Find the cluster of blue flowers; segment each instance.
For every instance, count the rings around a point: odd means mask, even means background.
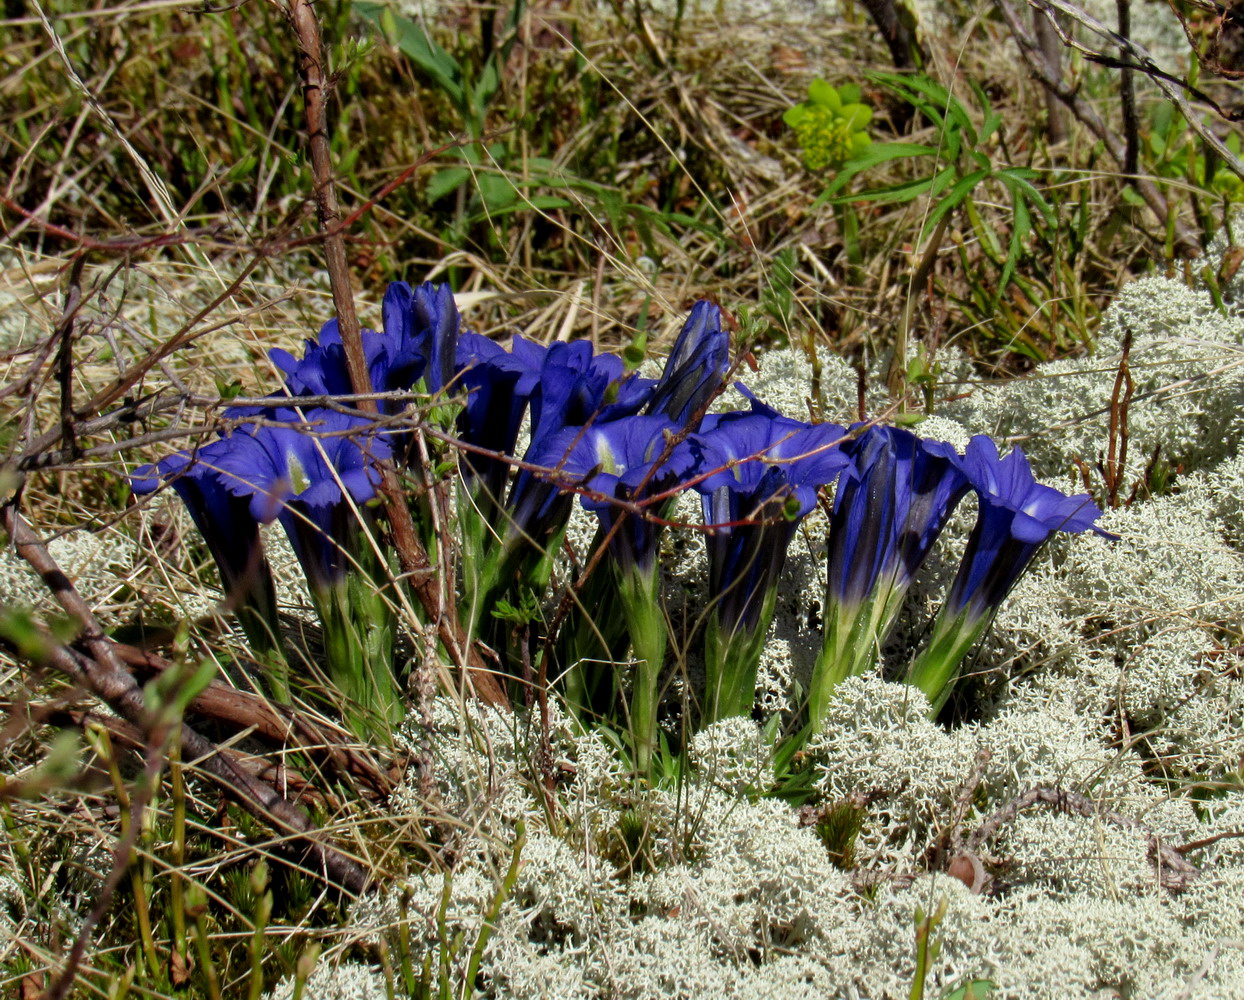
[[[872,668],[918,570],[962,497],[974,490],[980,509],[960,570],[908,679],[940,707],[962,661],[1039,547],[1053,532],[1095,530],[1100,512],[1087,495],[1069,497],[1035,482],[1020,449],[1001,457],[989,437],[974,437],[964,453],[893,427],[802,422],[785,416],[751,396],[748,411],[705,415],[728,375],[730,346],[716,305],[696,303],[659,379],[627,374],[619,357],[595,353],[587,342],[540,344],[515,335],[509,350],[478,334],[463,331],[448,287],[396,283],[383,298],[383,332],[363,331],[362,342],[375,391],[423,393],[422,420],[439,421],[457,440],[456,514],[463,624],[517,676],[533,655],[557,658],[543,667],[560,679],[569,705],[584,720],[625,721],[638,767],[645,770],[655,750],[668,625],[660,603],[659,539],[678,491],[691,488],[701,495],[710,572],[703,640],[707,678],[698,716],[702,723],[752,711],[759,662],[789,544],[826,486],[837,482],[831,518],[823,648],[809,690],[810,723],[820,719],[833,687],[844,677]],[[228,410],[231,430],[210,443],[138,470],[131,479],[137,494],[168,484],[178,493],[202,533],[253,646],[270,656],[273,695],[287,696],[286,660],[258,526],[279,519],[300,561],[323,623],[329,677],[358,708],[350,720],[361,734],[394,724],[402,713],[401,682],[394,668],[393,575],[375,538],[379,463],[392,462],[426,486],[430,470],[412,467],[407,402],[384,401],[382,422],[298,399],[350,393],[337,323],[328,323],[299,359],[279,349],[270,353],[286,382],[270,407]],[[576,496],[599,519],[598,558],[575,587],[559,635],[540,642],[553,567]],[[635,665],[625,682],[611,665],[628,658]],[[523,428],[528,441],[520,460],[515,456]]]

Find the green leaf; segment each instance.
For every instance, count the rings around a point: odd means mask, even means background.
[[[878,165],[898,159],[937,155],[937,151],[934,147],[913,143],[871,143],[863,154],[844,163],[833,181],[818,198],[815,207],[824,203],[846,185],[855,175]]]
[[[958,161],[963,145],[963,137],[960,129],[951,124],[941,132],[941,136],[945,143],[945,149],[944,158],[951,161]]]
[[[1014,210],[1014,220],[1006,260],[997,285],[995,298],[1000,295],[1009,284],[1022,251],[1022,243],[1031,230],[1029,211],[1025,199],[1017,195],[1013,198]]]
[[[784,123],[793,128],[797,127],[808,115],[808,108],[806,104],[802,103],[789,108],[784,112],[783,117]]]
[[[1013,196],[1020,197],[1037,209],[1046,225],[1053,227],[1057,220],[1056,212],[1042,193],[1030,182],[1029,178],[1039,176],[1037,172],[1024,168],[1008,168],[996,173],[997,179],[1010,190]]]
[[[871,77],[913,105],[945,132],[950,133],[949,125],[953,124],[963,131],[970,145],[977,145],[978,139],[965,106],[943,86],[924,74],[905,76],[875,72]]]
[[[836,111],[840,110],[843,103],[837,90],[825,80],[817,78],[810,85],[808,90],[810,102],[824,106]]]
[[[866,128],[871,121],[873,115],[871,108],[863,104],[853,103],[844,106],[841,110],[841,116],[852,131],[858,131]]]
[[[861,99],[861,89],[858,84],[848,83],[837,88],[839,97],[844,106],[852,104],[859,103]]]
[[[978,141],[979,145],[985,143],[990,137],[995,132],[1002,122],[1002,117],[1000,113],[990,111],[986,116],[982,125]]]
[[[954,177],[954,167],[946,167],[939,173],[923,179],[825,200],[828,204],[841,204],[849,202],[866,201],[881,203],[907,202],[927,193],[939,194]]]
[[[472,89],[473,107],[481,132],[488,103],[500,87],[500,77],[495,52],[487,61],[481,74],[480,78]]]
[[[396,13],[388,5],[371,2],[359,2],[354,5],[355,10],[380,30],[382,34],[440,87],[461,112],[466,112],[461,69],[457,62],[413,21]]]
[[[993,981],[982,979],[969,981],[944,996],[942,1000],[985,1000],[997,985]]]
[[[486,172],[477,173],[476,181],[481,201],[486,212],[490,214],[504,210],[514,205],[518,198],[518,193],[513,183],[504,175]]]
[[[1144,208],[1147,204],[1143,198],[1131,186],[1126,186],[1122,188],[1121,194],[1123,201],[1135,207]]]
[[[425,195],[429,202],[433,202],[454,191],[469,179],[471,172],[467,167],[452,167],[437,172],[430,179],[425,190]]]
[[[978,170],[960,179],[952,186],[947,194],[929,214],[922,228],[920,236],[922,241],[938,223],[942,217],[956,206],[990,173],[986,170]]]

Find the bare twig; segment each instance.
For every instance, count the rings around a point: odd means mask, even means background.
[[[1199,870],[1184,858],[1178,850],[1166,843],[1143,823],[1105,807],[1080,793],[1051,786],[1038,786],[1017,796],[989,816],[968,839],[966,845],[968,851],[978,854],[985,843],[1025,810],[1035,805],[1046,805],[1065,812],[1073,812],[1085,817],[1103,819],[1123,829],[1145,834],[1156,864],[1160,885],[1172,891],[1182,891],[1200,876]]]
[[[131,799],[123,834],[114,847],[112,869],[103,884],[93,907],[84,920],[64,965],[55,980],[43,995],[43,1000],[62,1000],[73,986],[77,972],[95,929],[111,907],[116,890],[132,865],[144,814],[159,784],[169,739],[171,735],[169,720],[163,718],[143,733],[145,754],[143,774]]]
[[[1064,44],[1078,49],[1088,58],[1105,65],[1138,70],[1151,79],[1171,102],[1175,104],[1188,124],[1223,161],[1238,176],[1244,179],[1244,161],[1226,145],[1224,141],[1205,125],[1191,107],[1185,94],[1190,94],[1227,120],[1237,120],[1240,115],[1226,110],[1206,94],[1161,68],[1146,49],[1131,39],[1110,29],[1068,0],[1028,0],[1031,6],[1047,12],[1059,11],[1087,28],[1117,48],[1124,58],[1119,60],[1081,45],[1060,29]]]
[[[325,255],[351,387],[361,396],[369,395],[372,390],[352,292],[332,168],[325,101],[328,84],[318,19],[309,0],[289,0],[290,19],[300,47],[299,64],[303,87],[309,146],[320,226],[324,234]],[[381,491],[393,541],[403,570],[429,618],[437,624],[438,635],[456,666],[468,668],[468,679],[477,695],[496,705],[508,704],[503,690],[462,636],[454,619],[454,602],[445,600],[441,589],[448,584],[432,568],[417,532],[396,469],[390,461],[378,462],[382,476]],[[376,412],[374,401],[363,399],[361,409]]]
[[[1106,462],[1103,470],[1108,504],[1113,509],[1119,506],[1119,492],[1126,464],[1129,435],[1128,417],[1135,386],[1131,373],[1129,361],[1134,334],[1129,327],[1125,332],[1118,370],[1111,398],[1108,437],[1108,450]]]
[[[1030,34],[1010,0],[993,0],[1002,15],[1018,45],[1023,59],[1037,79],[1061,100],[1076,117],[1101,141],[1112,158],[1121,165],[1126,161],[1126,150],[1113,129],[1106,125],[1094,108],[1081,97],[1077,87],[1069,83],[1049,66],[1036,39]],[[1182,252],[1192,255],[1200,253],[1199,240],[1189,226],[1179,218],[1153,182],[1146,178],[1137,177],[1136,190],[1163,225],[1173,224],[1176,242]],[[1033,5],[1043,10],[1042,0],[1030,0]],[[1057,23],[1051,20],[1058,31]]]
[[[928,58],[913,29],[915,24],[913,16],[902,4],[902,0],[863,0],[863,5],[876,25],[890,52],[893,65],[899,69],[920,68],[928,63]]]
[[[1120,71],[1121,103],[1125,149],[1123,172],[1127,177],[1130,184],[1134,184],[1139,170],[1139,128],[1135,97],[1135,90],[1132,68],[1124,67]],[[1131,30],[1130,17],[1130,0],[1116,0],[1118,24],[1118,33],[1121,37],[1130,39]],[[1125,52],[1121,50],[1121,55],[1126,56]]]
[[[375,796],[385,796],[393,790],[394,781],[368,755],[359,753],[348,745],[352,740],[348,734],[311,720],[295,709],[275,705],[266,698],[213,681],[189,704],[189,710],[240,730],[249,730],[273,744],[323,755],[341,777],[363,782]],[[174,664],[152,652],[121,643],[112,644],[121,661],[142,679],[168,671]]]
[[[1057,31],[1053,27],[1048,19],[1042,12],[1034,10],[1032,14],[1035,32],[1043,56],[1053,76],[1061,78],[1062,44]],[[1046,132],[1049,143],[1053,145],[1066,141],[1068,134],[1068,127],[1065,108],[1055,93],[1050,88],[1045,88],[1047,119]]]
[[[79,625],[79,641],[88,652],[84,653],[49,639],[45,644],[46,664],[92,692],[124,718],[149,733],[154,719],[145,702],[141,688],[123,663],[114,644],[104,634],[92,612],[12,502],[3,506],[3,524],[18,553],[41,577],[59,603]],[[369,878],[358,864],[320,840],[319,833],[305,813],[282,798],[275,790],[219,754],[217,746],[185,724],[179,728],[184,759],[193,760],[253,815],[277,828],[305,847],[311,865],[334,882],[355,893],[364,891]]]

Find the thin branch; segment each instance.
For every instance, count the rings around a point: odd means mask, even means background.
[[[350,382],[355,393],[366,397],[372,389],[352,292],[333,174],[327,122],[326,96],[329,86],[318,19],[309,0],[289,0],[289,16],[300,47],[299,64],[304,96],[310,155],[320,227],[324,234],[325,256]],[[496,705],[508,705],[504,691],[459,631],[454,615],[454,602],[445,600],[441,589],[450,584],[433,571],[417,531],[397,471],[391,461],[378,463],[382,478],[381,491],[394,545],[402,568],[430,620],[436,623],[439,638],[456,666],[468,668],[468,679],[478,696]],[[362,410],[377,411],[374,401],[361,400]]]
[[[1139,127],[1136,106],[1133,70],[1129,67],[1120,69],[1121,102],[1123,126],[1125,141],[1125,156],[1123,164],[1123,172],[1133,185],[1139,170]],[[1118,24],[1118,34],[1123,38],[1130,39],[1131,29],[1131,15],[1130,0],[1116,0]],[[1121,54],[1127,54],[1121,50]]]
[[[1094,108],[1081,98],[1077,87],[1068,83],[1048,65],[1037,41],[1029,32],[1010,0],[993,0],[995,6],[1002,15],[1019,47],[1021,55],[1031,71],[1043,85],[1050,89],[1087,128],[1101,141],[1112,158],[1121,166],[1126,158],[1126,151],[1115,132],[1103,121]],[[1200,243],[1194,232],[1177,215],[1153,182],[1147,178],[1137,177],[1136,190],[1163,225],[1173,223],[1177,246],[1185,253],[1195,255],[1200,253]],[[1029,0],[1033,5],[1043,10],[1042,0]]]
[[[1176,106],[1189,125],[1223,160],[1237,176],[1244,178],[1244,162],[1212,130],[1208,129],[1192,109],[1184,93],[1189,93],[1212,108],[1220,116],[1229,120],[1237,120],[1238,116],[1225,110],[1209,96],[1160,68],[1147,50],[1131,39],[1111,30],[1081,9],[1065,0],[1028,0],[1029,4],[1051,16],[1050,11],[1056,10],[1067,15],[1119,49],[1125,57],[1134,60],[1135,68],[1149,77]],[[1064,44],[1076,47],[1089,58],[1107,65],[1113,64],[1111,57],[1080,45],[1062,32]]]
[[[1065,812],[1073,812],[1084,817],[1103,819],[1120,828],[1144,834],[1157,866],[1159,883],[1164,887],[1173,891],[1182,891],[1200,876],[1199,870],[1184,858],[1178,849],[1166,843],[1143,823],[1110,809],[1080,793],[1051,786],[1038,786],[1017,796],[989,816],[967,840],[967,849],[973,853],[979,853],[983,845],[1022,812],[1036,805],[1046,805]]]
[[[45,643],[46,663],[93,693],[124,718],[149,734],[156,720],[145,703],[141,687],[123,663],[114,643],[105,636],[93,613],[13,503],[3,506],[3,524],[18,554],[38,573],[59,603],[79,625],[79,641],[89,653],[80,652],[53,641]],[[185,724],[179,728],[184,760],[194,760],[248,811],[304,846],[311,865],[335,883],[357,894],[367,887],[368,876],[357,863],[324,843],[308,816],[261,781],[220,754],[213,743]]]

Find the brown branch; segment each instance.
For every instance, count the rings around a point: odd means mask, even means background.
[[[309,0],[289,0],[289,16],[300,47],[299,65],[302,78],[309,147],[320,227],[324,234],[325,256],[350,382],[355,394],[368,395],[372,389],[353,298],[333,174],[327,122],[326,97],[328,86],[319,23]],[[444,589],[453,585],[433,570],[412,519],[399,476],[391,461],[379,462],[382,479],[381,492],[395,548],[404,573],[429,619],[436,623],[438,636],[456,666],[468,668],[467,678],[477,695],[495,705],[508,705],[504,691],[460,633],[454,617],[454,601],[445,599]],[[361,401],[363,410],[376,411],[375,402]]]
[[[116,891],[132,864],[144,814],[158,786],[170,735],[170,721],[166,718],[157,720],[140,735],[145,758],[142,776],[131,799],[123,834],[114,846],[112,869],[102,885],[94,906],[84,920],[64,965],[55,980],[43,995],[43,1000],[62,1000],[70,990],[95,929],[110,909]]]
[[[1130,368],[1130,355],[1134,333],[1128,328],[1123,339],[1121,355],[1110,404],[1107,459],[1103,470],[1108,504],[1113,509],[1119,506],[1119,492],[1126,464],[1129,435],[1128,416],[1135,387]]]
[[[1030,34],[1010,0],[993,0],[995,7],[999,10],[1019,48],[1022,57],[1035,77],[1064,103],[1068,108],[1103,144],[1110,156],[1121,166],[1126,162],[1126,149],[1114,131],[1103,121],[1094,108],[1080,97],[1078,87],[1068,83],[1048,64],[1036,39]],[[1190,256],[1199,255],[1201,248],[1196,235],[1186,223],[1181,220],[1154,183],[1147,178],[1137,177],[1135,187],[1137,192],[1164,225],[1173,224],[1177,246],[1181,251]]]
[[[1136,106],[1135,89],[1132,68],[1125,67],[1120,70],[1121,105],[1125,146],[1123,173],[1128,177],[1129,183],[1134,184],[1139,171],[1139,124]],[[1122,38],[1130,39],[1131,29],[1131,15],[1130,0],[1116,0],[1118,24],[1118,33]]]
[[[46,664],[92,692],[121,716],[148,734],[158,721],[146,705],[141,688],[123,662],[114,643],[106,637],[90,609],[50,555],[46,547],[13,504],[3,506],[3,524],[17,552],[39,574],[63,609],[79,624],[79,641],[88,652],[84,653],[49,640],[42,656]],[[367,887],[368,876],[357,863],[326,844],[306,814],[248,772],[220,754],[216,746],[185,723],[179,729],[184,760],[193,760],[249,812],[304,846],[311,866],[351,892],[360,893]]]
[[[876,25],[890,52],[893,65],[899,69],[918,69],[928,64],[928,57],[915,34],[913,14],[902,5],[902,0],[863,0],[863,5]]]
[[[1073,812],[1084,817],[1103,819],[1122,829],[1143,833],[1147,839],[1150,852],[1156,863],[1159,882],[1163,887],[1175,892],[1183,890],[1199,877],[1200,871],[1184,858],[1178,849],[1166,843],[1143,823],[1105,807],[1080,793],[1049,786],[1038,786],[1017,796],[989,816],[967,840],[967,850],[978,855],[983,845],[1022,812],[1036,805],[1047,805],[1064,812]]]
[[[1050,19],[1041,12],[1034,9],[1032,14],[1036,36],[1043,56],[1052,74],[1057,77],[1061,76],[1062,46],[1059,36]],[[1066,117],[1066,109],[1056,95],[1049,88],[1043,88],[1045,93],[1047,116],[1046,134],[1048,142],[1053,145],[1066,141],[1069,133]]]
[[[331,729],[312,721],[294,709],[276,705],[261,696],[213,681],[188,705],[188,710],[241,730],[250,730],[274,745],[311,752],[322,752],[334,769],[344,778],[362,781],[377,797],[387,796],[393,789],[395,781],[370,758],[346,745],[352,739],[345,731]],[[142,679],[155,676],[173,668],[173,664],[153,652],[121,643],[112,643],[118,657]]]

